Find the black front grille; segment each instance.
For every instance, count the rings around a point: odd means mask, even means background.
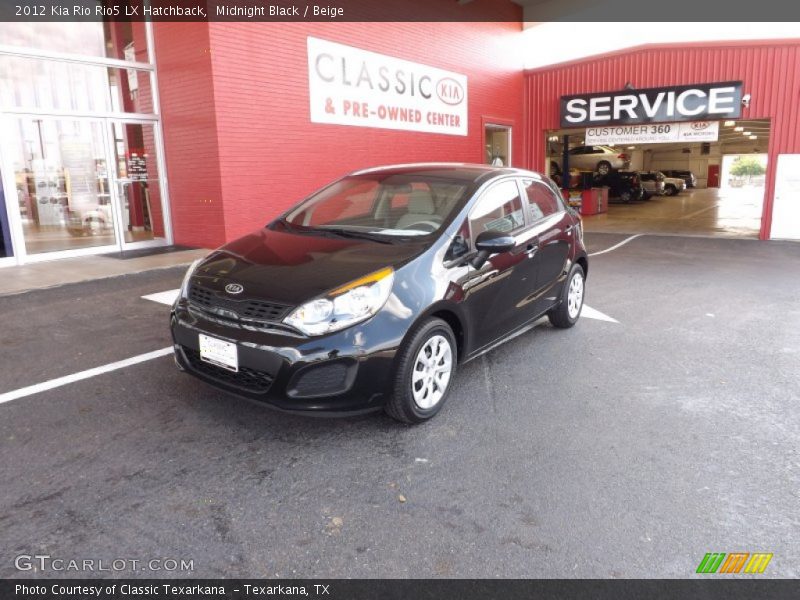
[[[225,296],[223,292],[218,292],[193,284],[189,291],[189,301],[199,307],[206,309],[221,309],[235,313],[239,319],[263,321],[280,321],[287,315],[291,307],[285,305],[262,300],[248,299],[236,300]]]
[[[224,326],[277,334],[279,335],[297,337],[304,337],[296,329],[278,321],[257,321],[243,320],[227,317],[211,308],[205,309],[198,306],[196,304],[190,303],[188,308],[190,313],[195,316]]]
[[[184,346],[182,349],[191,369],[196,372],[214,380],[222,384],[256,394],[264,394],[269,390],[275,378],[265,372],[240,366],[238,372],[234,372],[207,362],[201,359],[199,351]]]

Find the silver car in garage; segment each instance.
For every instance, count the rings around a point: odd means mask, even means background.
[[[630,165],[630,157],[626,154],[608,146],[594,146],[578,146],[569,150],[569,168],[596,172],[601,175],[606,175],[611,171],[628,169]],[[563,171],[560,156],[556,156],[551,160],[559,167],[559,171]]]

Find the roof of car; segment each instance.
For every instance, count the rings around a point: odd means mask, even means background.
[[[350,174],[356,176],[377,173],[387,175],[397,175],[432,172],[439,176],[466,181],[473,181],[483,178],[487,179],[494,175],[518,175],[542,177],[539,173],[510,167],[497,167],[481,164],[461,163],[431,162],[429,163],[413,163],[381,166],[355,171]]]

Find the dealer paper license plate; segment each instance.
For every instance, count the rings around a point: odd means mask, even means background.
[[[228,342],[209,336],[203,334],[199,334],[199,342],[200,356],[203,361],[216,365],[234,372],[238,372],[238,354],[236,344]]]

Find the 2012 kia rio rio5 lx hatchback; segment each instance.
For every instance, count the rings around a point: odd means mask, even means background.
[[[581,314],[588,265],[580,219],[563,201],[553,182],[537,173],[515,169],[461,164],[421,164],[384,167],[352,173],[320,190],[266,226],[225,245],[190,266],[170,315],[176,362],[181,369],[221,389],[289,411],[318,414],[349,413],[384,408],[394,419],[417,423],[436,415],[449,395],[458,366],[532,326],[544,314],[556,328],[572,327]]]

